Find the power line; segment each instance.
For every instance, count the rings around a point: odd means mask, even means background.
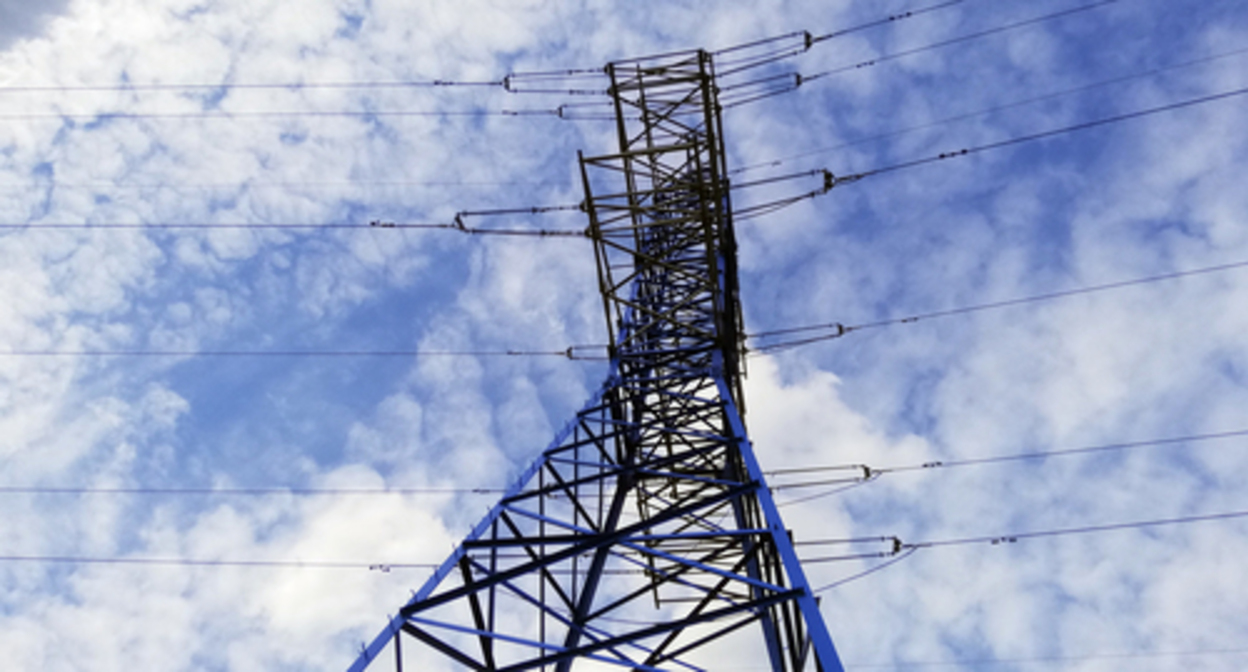
[[[505,489],[496,487],[443,487],[435,486],[364,488],[252,487],[227,488],[219,487],[93,487],[0,485],[0,494],[69,495],[242,496],[374,496],[407,495],[468,494],[480,495],[505,493]],[[1107,444],[1077,448],[1027,452],[1008,455],[927,462],[916,464],[877,468],[862,464],[801,467],[764,471],[765,476],[777,477],[834,471],[858,471],[862,476],[827,481],[831,484],[861,484],[885,474],[959,467],[1065,456],[1248,437],[1248,429],[1220,432]],[[796,545],[822,545],[857,543],[886,540],[892,537],[866,537],[868,538],[798,541]],[[784,490],[787,485],[774,486],[771,490]]]
[[[863,464],[820,466],[782,469],[765,472],[770,477],[780,477],[804,474],[855,471],[857,475],[791,484],[771,485],[772,491],[776,491],[816,487],[821,488],[820,492],[778,502],[778,506],[785,507],[831,497],[867,484],[887,474],[1020,461],[1037,460],[1066,456],[1208,441],[1248,436],[1248,429],[1223,432],[1110,444],[1096,446],[1045,451],[1033,451],[1008,455],[952,460],[936,460],[917,464],[878,468]]]
[[[263,181],[249,180],[229,182],[71,182],[30,180],[24,183],[0,183],[0,189],[11,190],[22,190],[38,187],[61,189],[98,189],[102,188],[125,189],[234,189],[309,187],[353,187],[357,186],[378,187],[448,187],[551,186],[549,182],[532,180],[528,181],[459,181],[439,180],[417,181],[395,180],[285,181]]]
[[[1034,451],[1010,455],[925,462],[924,464],[874,469],[873,473],[881,474],[933,469],[962,467],[1018,461],[1025,461],[1045,459],[1056,457],[1106,452],[1114,452],[1146,447],[1154,447],[1216,440],[1248,436],[1248,429],[1224,432],[1160,439],[1109,444],[1087,447],[1046,451]]]
[[[494,495],[505,493],[504,488],[411,487],[385,488],[305,488],[301,487],[287,488],[272,487],[254,488],[193,488],[151,487],[77,487],[0,485],[0,495],[140,495],[163,496],[236,496],[259,497],[290,496],[369,496],[457,494]]]
[[[903,660],[891,662],[845,662],[845,667],[852,670],[867,669],[900,670],[916,668],[939,667],[953,667],[965,669],[974,666],[978,669],[985,665],[1001,665],[1069,663],[1103,660],[1115,660],[1200,657],[1241,655],[1248,654],[1248,648],[1236,648],[1228,647],[1215,649],[1196,649],[1165,651],[1146,651],[1097,653],[1073,655],[1031,656],[1000,658],[959,658],[939,660]],[[740,666],[716,668],[726,672],[734,670],[742,672],[766,672],[772,668],[764,668]]]
[[[1248,87],[1168,104],[1148,109],[1131,112],[1051,130],[1008,139],[894,164],[857,173],[838,176],[827,170],[821,171],[826,178],[823,188],[751,209],[737,219],[746,219],[768,214],[806,199],[818,197],[827,193],[837,186],[854,183],[873,176],[914,168],[949,159],[963,157],[987,151],[1031,142],[1178,109],[1217,101],[1248,93]]]
[[[99,222],[70,223],[66,222],[30,223],[0,223],[0,229],[32,231],[41,230],[80,229],[116,230],[189,230],[202,229],[213,230],[282,229],[305,230],[366,230],[382,228],[389,229],[427,229],[432,230],[443,229],[452,230],[456,229],[455,225],[448,223],[405,223],[376,221],[368,224],[352,223],[273,223],[269,222],[247,223],[210,223],[194,222],[172,223],[133,223]]]
[[[1016,543],[1020,540],[1103,533],[1107,532],[1248,518],[1248,511],[1230,512],[1188,516],[1173,518],[985,536],[945,539],[907,543],[895,537],[879,537],[893,541],[894,551],[877,554],[862,554],[861,557],[895,556],[892,561],[850,578],[819,588],[814,592],[820,592],[872,573],[903,559],[919,549],[986,544],[996,545]],[[423,563],[370,563],[323,561],[196,559],[178,558],[93,557],[0,555],[0,562],[36,562],[45,563],[225,567],[335,569],[369,569],[375,571],[388,571],[393,568],[414,569],[433,569],[438,565]],[[807,563],[835,559],[845,559],[845,556],[829,556],[821,558],[802,558]]]
[[[944,539],[908,543],[900,542],[900,549],[918,549],[987,544],[996,545],[1016,543],[1020,540],[1092,534],[1097,534],[1107,532],[1149,528],[1248,518],[1248,511],[1234,511],[1230,512],[1112,524],[1088,526],[984,536]]]
[[[892,23],[948,8],[963,3],[965,0],[950,0],[944,2],[895,14],[846,29],[836,30],[829,33],[808,38],[812,44]]]
[[[845,578],[819,587],[812,590],[812,593],[817,594],[861,579],[892,566],[906,559],[915,553],[919,549],[911,548],[899,553],[887,560],[875,566]]]
[[[956,659],[940,661],[900,661],[893,663],[857,663],[848,665],[855,669],[865,668],[878,669],[901,669],[921,667],[964,667],[972,665],[995,665],[1037,663],[1068,663],[1103,660],[1174,658],[1234,655],[1248,654],[1248,648],[1225,648],[1223,649],[1212,649],[1176,651],[1147,651],[1074,655],[997,658]]]
[[[770,343],[752,348],[753,353],[767,353],[840,338],[852,332],[903,324],[910,324],[927,319],[967,314],[1112,290],[1193,276],[1241,269],[1248,266],[1248,260],[1128,280],[1031,296],[979,304],[848,326],[837,322],[772,330],[749,334],[747,338],[756,339],[793,334],[826,331],[830,333],[776,343]]]
[[[490,116],[519,118],[524,117],[551,117],[570,120],[591,120],[597,117],[580,117],[566,116],[560,108],[547,109],[512,109],[456,111],[403,110],[383,111],[352,111],[342,110],[324,111],[304,110],[260,111],[142,112],[112,112],[108,111],[56,113],[10,113],[0,114],[0,120],[17,121],[46,121],[81,120],[97,121],[162,119],[169,120],[212,119],[231,120],[235,119],[292,118],[406,118],[479,117]]]
[[[803,83],[842,73],[873,66],[880,63],[935,50],[989,36],[998,34],[1087,11],[1118,2],[1118,0],[1100,0],[1100,1],[988,29],[914,48],[882,55],[867,61],[839,67],[802,77]]]
[[[768,161],[737,168],[728,172],[738,174],[767,167],[777,167],[791,160],[813,156],[894,137],[921,130],[925,130],[998,112],[1025,106],[1095,89],[1153,76],[1171,71],[1200,65],[1248,53],[1248,47],[1233,50],[1140,72],[1124,75],[1017,101],[943,118],[938,120],[853,140],[836,145],[807,151]]]
[[[14,85],[0,86],[0,94],[88,92],[140,92],[179,91],[280,90],[298,91],[313,90],[451,89],[499,88],[512,93],[569,93],[574,94],[601,93],[597,91],[525,88],[525,82],[554,82],[599,79],[606,75],[601,68],[591,69],[571,69],[540,72],[513,72],[499,79],[483,80],[411,79],[311,82],[306,81],[213,83],[143,83],[56,85]]]
[[[49,564],[102,565],[127,565],[177,567],[224,567],[278,569],[343,569],[377,571],[387,573],[394,569],[436,569],[439,565],[428,563],[394,563],[285,560],[247,560],[168,558],[81,556],[23,555],[0,555],[0,562],[24,562]]]
[[[879,537],[874,539],[893,541],[894,550],[883,554],[895,556],[892,561],[850,578],[819,588],[815,592],[823,591],[882,569],[908,556],[919,549],[986,544],[996,545],[1016,543],[1020,540],[1103,533],[1107,532],[1248,518],[1248,511],[1227,512],[1132,522],[993,535],[912,542],[905,542],[896,537]],[[371,563],[324,561],[196,559],[180,558],[99,557],[42,556],[0,555],[0,562],[35,562],[46,563],[226,567],[336,569],[369,569],[375,571],[387,571],[394,568],[413,569],[433,569],[438,565],[423,563]],[[828,556],[823,558],[803,558],[803,562],[815,562],[832,559],[844,559],[846,556]],[[878,557],[882,554],[863,554],[862,557]]]
[[[382,229],[417,230],[438,230],[455,231],[473,236],[534,237],[545,238],[586,238],[586,229],[534,229],[470,227],[463,222],[464,217],[480,213],[465,213],[458,214],[453,223],[416,223],[374,220],[367,224],[351,223],[239,223],[142,223],[92,222],[74,223],[61,222],[37,223],[0,223],[0,230],[43,231],[66,230],[148,230],[152,231],[177,230],[319,230],[354,230],[358,231]],[[515,211],[529,213],[540,210],[535,208]]]
[[[465,350],[461,351],[443,350],[184,350],[0,350],[0,357],[115,357],[119,358],[206,357],[263,358],[328,357],[345,358],[379,358],[478,357],[557,357],[575,361],[604,361],[606,356],[578,354],[578,350],[596,348],[601,346],[573,346],[562,350],[541,351],[537,350]]]
[[[863,475],[853,478],[837,479],[836,483],[855,482],[885,474],[1001,463],[1016,461],[1040,460],[1057,457],[1107,452],[1116,452],[1148,447],[1169,446],[1244,437],[1248,437],[1248,429],[1115,443],[1075,448],[1033,451],[985,457],[927,461],[922,463],[878,468],[862,464],[823,466],[781,469],[765,472],[768,476],[785,476],[798,474],[821,473],[832,471],[857,471]]]
[[[239,82],[197,83],[125,82],[118,84],[41,84],[0,86],[0,95],[13,94],[87,92],[170,92],[273,90],[301,91],[312,90],[457,89],[502,89],[511,93],[548,93],[574,95],[603,95],[606,89],[585,89],[583,83],[575,88],[548,88],[551,84],[601,81],[607,73],[601,68],[572,68],[551,71],[513,72],[496,79],[472,80],[440,79],[412,79],[337,81]],[[751,41],[712,51],[713,55],[720,56],[768,46],[782,41],[801,40],[798,48],[784,47],[743,59],[747,69],[802,53],[818,43],[960,5],[964,0],[948,0],[935,4],[889,15],[848,28],[816,36],[804,30]]]
[[[793,159],[802,158],[947,124],[1110,85],[1129,81],[1244,54],[1248,48],[1242,48],[1133,74],[1129,74],[1039,96],[949,117],[932,122],[909,127],[824,148],[817,149],[734,169],[732,173],[740,173],[766,167],[775,167]],[[539,182],[424,181],[389,181],[353,180],[349,181],[305,181],[206,183],[149,183],[135,184],[103,182],[99,183],[51,183],[47,185],[56,188],[101,188],[166,189],[267,188],[346,186],[393,187],[533,186]],[[32,182],[28,184],[0,184],[0,189],[25,189],[42,183]],[[301,223],[290,227],[305,227]],[[19,225],[0,225],[5,228]],[[345,228],[359,225],[340,225]]]
[[[95,84],[69,85],[12,85],[0,86],[0,93],[122,92],[141,91],[209,91],[230,90],[292,90],[335,89],[352,90],[406,88],[501,88],[505,86],[505,79],[477,81],[432,79],[434,80],[391,80],[316,82],[282,82],[262,83],[258,82],[220,83],[127,83],[108,85]]]
[[[935,155],[920,159],[903,162],[840,178],[839,181],[852,182],[871,176],[907,169],[940,161],[1053,137],[1166,112],[1227,99],[1248,93],[1248,86],[1238,89],[1217,93],[1099,119],[1051,130],[1012,138]]]
[[[907,558],[922,549],[971,545],[1001,545],[1017,543],[1021,540],[1083,535],[1149,528],[1241,519],[1248,518],[1248,511],[1234,511],[1222,513],[1207,514],[1102,525],[1096,525],[994,535],[944,539],[916,542],[906,542],[895,536],[887,536],[868,538],[889,544],[890,549],[875,553],[801,558],[804,564],[868,558],[889,558],[886,562],[844,579],[817,588],[812,592],[819,593],[862,578],[891,566]]]
[[[429,350],[299,350],[243,351],[152,350],[138,351],[116,350],[19,350],[0,351],[0,356],[59,357],[85,356],[98,357],[464,357],[560,357],[575,361],[604,361],[607,355],[581,354],[581,351],[604,348],[600,345],[578,345],[559,350]],[[840,338],[850,333],[867,329],[913,323],[926,319],[966,314],[1169,280],[1248,267],[1248,261],[1233,263],[1045,294],[987,303],[849,326],[837,322],[786,328],[749,334],[748,339],[759,339],[792,334],[826,331],[830,333],[756,346],[746,352],[756,354],[768,353]]]

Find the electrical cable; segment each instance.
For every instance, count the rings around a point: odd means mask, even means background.
[[[918,548],[910,548],[873,567],[845,578],[819,587],[812,590],[812,594],[817,594],[861,579],[892,566],[906,559],[917,552]]]
[[[338,82],[287,82],[265,83],[256,82],[226,83],[128,83],[113,85],[10,85],[0,86],[0,94],[23,93],[170,91],[271,90],[343,89],[348,90],[368,89],[480,87],[491,88],[505,86],[505,80],[473,81],[433,80],[410,80]]]
[[[1101,0],[1095,2],[1064,10],[940,41],[922,46],[882,55],[867,61],[839,67],[802,77],[803,84],[837,74],[873,66],[877,64],[935,50],[980,38],[998,34],[1102,7],[1120,1],[1118,0]]]
[[[1016,543],[1020,540],[1091,534],[1096,534],[1106,532],[1148,528],[1248,518],[1248,511],[1233,511],[1223,513],[1196,515],[1162,519],[1037,531],[1012,533],[999,535],[944,539],[916,542],[899,542],[900,549],[919,549],[986,544],[996,545]]]
[[[384,563],[284,560],[244,560],[129,557],[14,555],[0,555],[0,562],[28,562],[50,564],[107,565],[128,565],[178,567],[224,567],[286,569],[342,569],[378,571],[387,573],[394,569],[435,569],[440,565],[429,563]]]
[[[1158,75],[1171,71],[1205,64],[1248,53],[1248,48],[1241,48],[1201,58],[1107,79],[1034,97],[947,117],[934,121],[849,141],[833,146],[811,150],[730,170],[729,174],[737,174],[768,167],[778,167],[790,161],[891,138],[921,130],[926,130],[999,112],[1055,99],[1112,85]]]
[[[0,485],[0,495],[140,495],[163,496],[237,496],[260,497],[287,496],[368,496],[457,494],[490,495],[504,494],[506,490],[502,488],[409,487],[383,488],[312,488],[302,487],[282,488],[276,487],[254,488],[211,488],[133,487],[76,487]]]
[[[347,223],[325,223],[321,224],[303,223],[193,223],[119,223],[113,222],[91,223],[70,223],[62,222],[40,223],[0,223],[0,229],[25,231],[71,229],[126,230],[191,230],[198,229],[219,230],[278,229],[311,230],[367,230],[380,228],[393,229],[456,229],[455,225],[447,223],[402,223],[377,221],[369,224]]]
[[[904,20],[961,4],[965,0],[948,0],[937,4],[890,15],[848,28],[817,36],[807,31],[797,31],[778,36],[751,41],[711,52],[716,58],[728,54],[761,47],[770,47],[769,50],[759,54],[740,57],[733,60],[717,60],[718,77],[726,77],[800,55],[808,51],[817,43]],[[796,41],[794,46],[771,47],[777,42]],[[793,87],[769,95],[795,89],[803,80],[797,77]],[[770,96],[762,96],[747,101],[737,101],[733,106]]]
[[[859,471],[861,476],[830,479],[825,481],[793,484],[773,484],[769,486],[772,491],[808,487],[839,486],[817,493],[779,502],[778,506],[783,507],[830,497],[866,484],[888,474],[1001,463],[1015,461],[1035,460],[1112,451],[1121,451],[1140,448],[1183,444],[1234,438],[1248,437],[1248,429],[1185,436],[1117,443],[1086,447],[1045,451],[1033,451],[1008,455],[950,460],[936,460],[917,464],[878,468],[863,464],[821,466],[783,469],[764,472],[766,476],[781,477],[790,475],[844,471]]]
[[[282,111],[196,112],[114,112],[104,111],[89,113],[0,113],[0,120],[11,121],[62,121],[66,120],[99,122],[117,120],[133,120],[248,119],[279,118],[409,118],[476,117],[488,116],[511,117],[548,117],[578,119],[583,117],[564,117],[559,109],[543,109],[452,111],[308,111],[286,110]]]
[[[414,223],[374,220],[367,224],[345,223],[326,223],[322,224],[296,223],[121,223],[112,222],[92,223],[70,223],[62,222],[40,223],[0,223],[0,230],[19,230],[25,232],[63,230],[147,230],[158,231],[171,230],[268,230],[273,229],[296,230],[354,230],[361,231],[375,229],[440,230],[456,231],[473,236],[492,236],[555,238],[586,238],[587,232],[583,229],[516,229],[469,227],[463,223],[462,218],[474,213],[460,213],[455,223]]]
[[[1205,104],[1248,94],[1248,86],[1238,89],[1217,93],[1099,119],[1051,130],[1012,138],[935,155],[920,159],[902,162],[837,179],[844,182],[857,181],[866,177],[907,169],[940,161],[1072,133],[1080,131],[1198,105]]]
[[[1248,87],[1200,97],[1086,122],[1051,130],[1012,138],[918,159],[906,161],[857,173],[838,176],[825,169],[825,186],[821,189],[780,201],[745,209],[737,219],[750,219],[766,215],[806,199],[824,195],[837,186],[857,182],[869,177],[918,167],[937,162],[1035,141],[1187,107],[1223,100],[1248,93]]]
[[[232,182],[64,182],[53,180],[45,181],[33,180],[25,183],[0,183],[0,190],[22,190],[34,188],[63,189],[233,189],[312,187],[318,188],[333,187],[482,187],[521,186],[525,187],[554,186],[548,181],[444,181],[438,180],[422,181],[368,180],[318,181],[262,181],[248,180]]]
[[[1016,454],[977,458],[932,461],[916,465],[871,469],[872,473],[882,474],[924,470],[993,464],[1015,461],[1025,461],[1065,456],[1127,450],[1146,447],[1165,446],[1248,436],[1248,430],[1239,430],[1179,437],[1110,444],[1070,449],[1061,449],[1049,451],[1035,451]]]
[[[822,466],[784,469],[764,472],[767,476],[779,476],[837,471],[857,471],[863,473],[862,477],[851,479],[836,479],[840,482],[857,481],[876,475],[946,468],[951,468],[1018,461],[1038,460],[1065,456],[1127,450],[1149,447],[1166,446],[1244,437],[1248,437],[1248,429],[1165,438],[1124,442],[1076,448],[1034,451],[987,457],[929,461],[917,464],[878,468],[863,464]]]
[[[388,358],[399,357],[410,358],[445,357],[559,357],[574,361],[605,361],[607,356],[579,355],[575,350],[595,348],[599,346],[574,346],[561,351],[502,350],[497,351],[381,350],[211,350],[207,351],[187,350],[0,350],[0,358],[11,357],[109,357],[128,358],[151,357],[194,357],[279,358],[308,357],[363,358]]]
[[[1155,75],[1248,53],[1247,47],[1141,72],[1125,75],[1039,96],[945,118],[932,122],[854,140],[834,146],[812,150],[734,169],[730,173],[737,174],[766,167],[777,167],[788,161],[889,138],[915,131],[931,128],[1102,87]],[[269,188],[345,186],[397,187],[529,186],[540,183],[530,182],[379,181],[316,182],[285,181],[277,182],[213,183],[179,183],[175,185],[160,183],[129,184],[103,183],[88,184],[72,183],[53,183],[47,186],[59,189],[73,188],[90,189],[97,188],[126,189],[187,189],[245,188],[252,189],[262,187]],[[25,189],[39,184],[33,181],[30,185],[0,184],[0,189]]]
[[[215,488],[129,487],[83,487],[0,485],[0,494],[76,495],[113,494],[145,495],[268,496],[296,495],[300,496],[468,494],[503,494],[506,489],[491,487],[436,487],[344,488],[268,487]],[[1165,438],[1123,442],[1086,447],[1025,452],[1009,455],[926,462],[919,464],[877,468],[862,464],[805,467],[764,471],[765,476],[779,476],[836,471],[862,471],[864,476],[851,480],[856,486],[884,474],[988,464],[1142,448],[1248,437],[1248,429]],[[816,545],[866,542],[885,540],[892,537],[869,537],[865,538],[795,542],[796,545]],[[837,479],[841,483],[849,483],[851,479]],[[830,493],[820,493],[820,498]]]
[[[1166,658],[1235,655],[1248,654],[1248,648],[1227,648],[1183,651],[1148,651],[1060,656],[1044,656],[1001,658],[954,659],[942,661],[900,661],[893,663],[856,663],[848,666],[854,669],[905,669],[919,667],[954,667],[966,669],[971,666],[1041,663],[1069,663],[1101,660]]]
[[[873,554],[858,554],[851,556],[826,556],[800,559],[805,564],[877,557],[888,557],[888,561],[842,580],[816,588],[811,592],[818,593],[862,578],[891,566],[909,557],[918,550],[945,547],[988,544],[993,545],[1015,544],[1021,540],[1093,534],[1118,531],[1241,519],[1248,518],[1248,511],[1234,511],[1222,513],[1195,515],[1172,518],[1035,531],[986,536],[944,539],[918,542],[906,542],[897,537],[879,537],[875,539],[891,543],[892,549]]]
[[[514,72],[496,80],[383,80],[308,82],[172,83],[143,83],[60,85],[0,85],[0,94],[90,92],[151,92],[168,91],[181,92],[196,91],[277,90],[299,91],[310,90],[346,90],[500,88],[510,93],[563,93],[576,95],[592,92],[581,89],[566,90],[556,89],[522,89],[516,82],[533,81],[573,81],[600,78],[606,73],[601,69],[567,69],[541,72]]]
[[[948,8],[962,3],[966,0],[949,0],[937,4],[903,12],[880,19],[861,24],[847,29],[838,30],[822,35],[808,38],[812,44],[892,23]]]
[[[783,335],[823,331],[832,333],[752,347],[748,352],[758,354],[778,351],[843,337],[848,334],[863,330],[905,324],[911,324],[927,319],[960,315],[1082,295],[1200,275],[1241,269],[1248,266],[1248,260],[1116,282],[1006,300],[979,304],[848,326],[841,323],[828,323],[772,330],[747,335],[747,339],[757,339]]]
[[[824,492],[777,502],[777,507],[781,508],[829,497],[863,486],[870,481],[865,479],[860,481]]]

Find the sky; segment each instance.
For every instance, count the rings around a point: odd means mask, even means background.
[[[575,237],[475,236],[444,229],[370,227],[368,222],[449,223],[458,212],[580,203],[577,151],[608,153],[615,143],[611,123],[551,113],[601,97],[509,91],[500,86],[380,86],[391,82],[500,82],[507,74],[601,67],[612,60],[697,47],[713,50],[799,30],[822,36],[938,4],[904,0],[603,1],[397,0],[71,0],[41,3],[0,2],[0,556],[0,646],[8,670],[344,670],[430,571],[461,540],[497,495],[535,457],[604,379],[604,363],[545,354],[606,341],[590,243]],[[1237,0],[967,0],[823,40],[776,68],[808,77],[796,91],[724,111],[728,163],[737,182],[818,170],[866,176],[772,214],[738,222],[742,299],[748,333],[830,323],[866,327],[799,347],[750,353],[745,418],[764,470],[846,465],[909,467],[846,490],[831,486],[776,490],[796,542],[890,536],[922,547],[902,559],[885,544],[798,547],[843,661],[851,669],[1086,670],[1242,670],[1248,662],[1247,518],[1028,537],[1032,533],[1248,512],[1248,342],[1248,194],[1245,95],[1131,116],[1248,87],[1248,6]],[[567,210],[470,218],[480,228],[582,230],[584,214]],[[816,176],[737,192],[738,209],[819,188]],[[938,313],[1176,274],[1165,279],[967,312]],[[1141,442],[1131,447],[962,465],[957,462]],[[997,147],[1000,142],[1128,115],[1126,120]],[[949,159],[873,172],[950,152],[994,146]]]

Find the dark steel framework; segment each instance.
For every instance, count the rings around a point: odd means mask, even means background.
[[[425,656],[447,658],[452,668],[490,671],[611,669],[650,670],[715,670],[728,661],[764,660],[776,672],[843,669],[750,445],[742,417],[742,334],[731,209],[713,62],[707,51],[691,51],[609,64],[619,137],[619,153],[580,159],[611,345],[612,369],[605,384],[350,668],[361,671],[393,644],[396,669],[404,669],[403,642],[419,643]]]

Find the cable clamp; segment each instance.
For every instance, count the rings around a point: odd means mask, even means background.
[[[838,185],[852,183],[861,180],[869,174],[867,173],[860,173],[837,177],[831,171],[823,170],[824,180],[824,194]]]

